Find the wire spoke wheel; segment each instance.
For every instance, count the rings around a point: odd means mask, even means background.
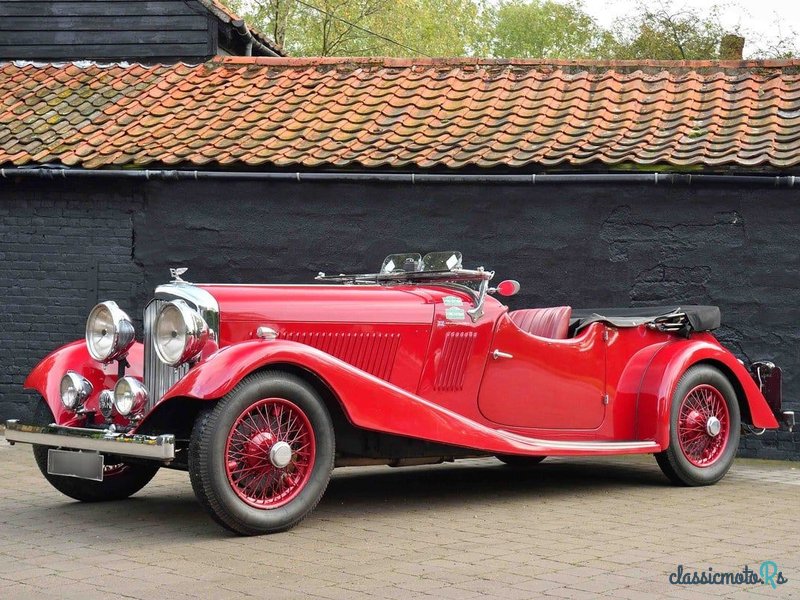
[[[280,398],[268,398],[259,401],[248,407],[237,419],[229,433],[225,450],[227,475],[229,483],[240,499],[255,508],[270,509],[282,506],[294,499],[308,481],[315,459],[315,436],[310,422],[301,409],[288,400]]]
[[[739,442],[741,421],[740,410],[736,393],[730,380],[718,369],[708,364],[698,364],[687,369],[677,384],[672,397],[669,422],[669,447],[655,455],[659,465],[666,476],[675,484],[690,486],[710,485],[720,480],[732,465]]]
[[[194,425],[189,447],[188,464],[192,486],[200,503],[221,526],[242,535],[256,535],[284,531],[296,525],[317,506],[329,482],[335,459],[335,440],[332,420],[324,401],[309,382],[293,374],[277,370],[267,370],[248,375],[217,403],[199,413]]]
[[[719,390],[708,384],[703,384],[695,387],[685,396],[679,408],[678,425],[678,438],[682,452],[689,462],[698,467],[708,467],[721,458],[728,441],[730,430],[730,418],[726,402]]]

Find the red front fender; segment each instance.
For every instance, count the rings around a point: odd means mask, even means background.
[[[446,414],[448,418],[473,423],[463,417],[427,401],[317,349],[294,341],[282,340],[268,341],[257,340],[238,343],[223,348],[192,369],[166,393],[162,403],[179,396],[211,401],[220,398],[232,390],[247,374],[273,364],[289,364],[306,369],[321,378],[336,395],[350,421],[357,426],[369,429],[426,438],[444,425],[436,415]],[[393,406],[391,411],[382,410],[385,405]]]
[[[85,405],[88,409],[97,409],[97,400],[100,392],[104,389],[113,389],[117,379],[117,362],[104,365],[93,359],[89,354],[84,340],[77,340],[57,349],[44,358],[30,373],[24,383],[24,388],[35,390],[44,398],[54,415],[56,423],[60,425],[73,425],[81,420],[75,414],[65,410],[60,399],[60,382],[65,373],[71,370],[86,378],[92,385],[93,389]],[[127,369],[126,374],[142,379],[143,349],[142,343],[135,343],[128,352],[127,359],[131,366]]]
[[[744,395],[750,413],[752,426],[763,428],[777,428],[779,425],[761,392],[744,366],[727,350],[710,335],[676,342],[666,345],[655,355],[642,380],[637,400],[638,428],[637,439],[653,439],[665,449],[669,443],[671,400],[676,387],[685,370],[697,363],[706,363],[720,368],[735,379]]]

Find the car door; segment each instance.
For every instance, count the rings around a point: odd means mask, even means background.
[[[479,408],[484,417],[498,424],[519,428],[570,430],[590,430],[600,427],[605,417],[607,398],[605,388],[606,343],[604,337],[605,324],[597,323],[591,325],[575,338],[554,340],[535,336],[521,330],[505,315],[500,319],[491,347],[479,393]]]

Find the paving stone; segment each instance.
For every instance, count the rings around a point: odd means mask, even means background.
[[[409,470],[371,468],[334,473],[333,497],[325,497],[316,511],[296,529],[274,536],[236,538],[215,525],[196,504],[185,473],[164,470],[132,500],[99,505],[73,503],[50,488],[37,471],[27,447],[19,445],[0,452],[0,598],[82,599],[115,597],[181,600],[192,598],[315,598],[329,600],[519,598],[611,598],[622,600],[648,598],[797,598],[800,564],[796,533],[785,524],[797,512],[796,464],[740,460],[720,485],[694,489],[666,487],[651,457],[546,460],[526,482],[491,458]],[[775,560],[790,582],[777,591],[767,586],[670,586],[668,576],[681,564],[691,570],[740,571],[745,564],[755,570],[764,559]],[[479,477],[492,482],[482,494],[468,488]],[[609,473],[609,485],[598,485],[602,473]],[[406,490],[420,489],[418,497]]]

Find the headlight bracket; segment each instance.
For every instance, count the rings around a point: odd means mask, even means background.
[[[117,358],[117,378],[120,379],[125,376],[126,370],[128,368],[131,366],[127,358],[127,354]]]

